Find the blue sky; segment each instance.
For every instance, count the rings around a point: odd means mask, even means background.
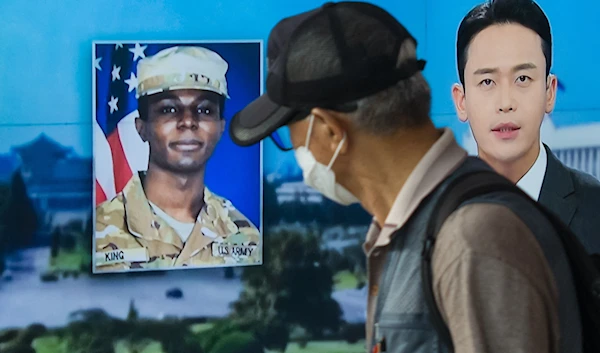
[[[91,156],[92,83],[92,40],[203,40],[262,39],[266,42],[270,29],[283,17],[318,6],[322,1],[307,0],[285,4],[279,0],[177,1],[82,1],[2,0],[0,4],[0,12],[6,16],[0,23],[0,128],[0,153],[6,153],[11,145],[25,143],[43,132],[76,150],[79,154]],[[539,2],[550,18],[553,28],[555,46],[553,70],[567,86],[567,92],[560,95],[557,104],[556,125],[561,126],[600,120],[600,102],[597,98],[596,77],[585,68],[595,68],[600,52],[600,39],[591,33],[600,33],[600,23],[594,18],[600,10],[600,3],[590,0],[579,0],[571,6],[565,7],[563,2],[546,0]],[[462,17],[477,1],[457,0],[453,1],[429,0],[414,2],[399,2],[392,0],[374,1],[399,18],[417,39],[419,54],[428,61],[425,74],[431,83],[433,94],[433,117],[438,125],[450,125],[458,134],[466,129],[466,125],[457,122],[450,99],[450,87],[456,80],[454,44],[456,28]],[[293,156],[273,155],[266,144],[265,172],[282,164],[293,163]]]

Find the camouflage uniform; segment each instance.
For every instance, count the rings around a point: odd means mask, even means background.
[[[260,264],[262,259],[262,245],[259,230],[227,200],[216,195],[204,188],[204,205],[189,237],[184,244],[176,231],[154,212],[145,196],[140,177],[135,174],[122,191],[116,197],[99,205],[96,210],[96,227],[95,231],[96,249],[96,272],[135,269],[160,269],[184,266],[197,267],[209,267]]]

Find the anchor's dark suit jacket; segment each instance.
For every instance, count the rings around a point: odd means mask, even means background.
[[[547,167],[538,201],[556,214],[579,238],[582,243],[590,253],[600,253],[600,181],[592,176],[570,168],[561,163],[545,144],[547,154]]]

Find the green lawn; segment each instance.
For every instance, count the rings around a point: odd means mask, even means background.
[[[305,348],[301,348],[297,343],[289,343],[285,352],[286,353],[364,353],[365,349],[364,347],[365,343],[364,340],[354,344],[350,344],[344,341],[323,341],[309,342]]]
[[[163,347],[160,342],[149,340],[136,344],[132,344],[126,340],[122,340],[115,343],[114,348],[114,353],[164,353]]]
[[[193,333],[198,334],[209,330],[213,328],[214,324],[212,323],[203,323],[199,324],[194,324],[190,326],[190,329]]]
[[[352,345],[344,341],[321,341],[309,342],[305,348],[301,348],[297,343],[289,343],[285,353],[365,353],[364,340],[362,340]],[[163,348],[159,342],[148,340],[134,344],[124,340],[120,340],[114,343],[115,353],[130,353],[134,352],[141,353],[164,353]],[[67,350],[66,342],[55,336],[46,336],[35,339],[32,343],[32,347],[38,353],[69,353]],[[267,349],[265,353],[269,352]]]
[[[358,284],[358,280],[356,276],[351,272],[347,270],[338,272],[334,276],[334,290],[356,289]]]
[[[67,342],[62,340],[55,336],[46,336],[34,339],[31,345],[34,350],[38,353],[67,353]]]
[[[133,344],[125,340],[120,340],[113,343],[115,353],[130,353],[134,352],[139,353],[165,353],[160,342],[149,340],[145,340],[141,342]],[[55,336],[46,336],[35,339],[32,343],[32,348],[38,353],[70,353],[67,346],[67,342]]]
[[[84,249],[78,249],[73,251],[68,252],[63,250],[59,251],[57,256],[53,259],[51,259],[50,271],[80,271],[82,264],[86,264],[89,260],[90,256]]]

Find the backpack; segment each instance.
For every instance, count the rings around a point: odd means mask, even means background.
[[[557,216],[523,192],[520,188],[504,177],[492,171],[474,171],[466,174],[450,182],[442,194],[434,209],[428,225],[426,238],[423,245],[422,254],[422,280],[425,300],[430,312],[430,318],[433,325],[449,352],[454,352],[451,335],[437,307],[433,293],[431,259],[436,237],[446,218],[466,201],[477,196],[499,191],[515,193],[531,201],[532,206],[537,207],[547,218],[557,231],[563,245],[571,267],[581,317],[583,348],[584,353],[600,352],[600,255],[596,254],[590,256],[574,234]]]

